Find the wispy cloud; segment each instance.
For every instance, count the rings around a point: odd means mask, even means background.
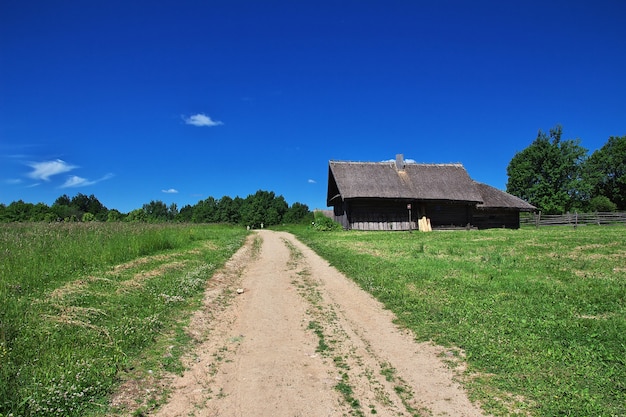
[[[313,179],[309,179],[306,181],[310,184],[316,184],[317,182]]]
[[[9,185],[14,185],[21,184],[23,181],[20,179],[7,179],[3,182]]]
[[[88,186],[107,180],[113,177],[114,175],[109,173],[97,180],[90,180],[77,176],[70,176],[63,185],[60,186],[60,188],[74,188]]]
[[[86,186],[91,185],[95,183],[95,181],[90,181],[84,178],[77,176],[70,176],[62,186],[61,184],[61,188],[73,188]]]
[[[27,163],[34,170],[28,174],[28,177],[39,180],[49,181],[51,176],[52,176],[70,171],[78,167],[69,164],[62,160],[58,159],[51,161],[37,162]]]
[[[184,122],[189,125],[200,127],[211,127],[216,126],[223,125],[223,122],[219,121],[214,121],[208,116],[201,113],[199,114],[192,115],[188,117],[183,117]]]
[[[164,193],[170,194],[174,194],[178,193],[178,190],[171,188],[170,189],[166,189],[160,190]]]

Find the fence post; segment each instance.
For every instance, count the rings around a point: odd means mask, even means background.
[[[537,216],[537,214],[535,215],[536,223],[536,228],[540,228],[539,227],[541,219],[541,212],[540,210]]]

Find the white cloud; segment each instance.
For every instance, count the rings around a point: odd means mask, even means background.
[[[23,183],[21,179],[6,179],[4,182],[7,184],[11,185],[15,185]]]
[[[49,181],[50,177],[61,173],[68,172],[78,167],[70,165],[64,161],[57,159],[58,160],[39,162],[35,162],[27,164],[34,170],[27,175],[31,178],[40,180]]]
[[[222,125],[224,124],[220,121],[214,121],[208,116],[204,114],[200,113],[201,114],[196,114],[185,118],[183,118],[186,124],[195,126],[200,127],[210,127]]]
[[[309,179],[306,181],[310,184],[316,184],[317,182],[313,179]]]
[[[178,190],[171,188],[169,189],[165,189],[161,190],[163,193],[174,194],[178,193]]]
[[[71,188],[85,186],[91,185],[95,183],[84,178],[76,176],[70,176],[66,181],[61,187],[62,188]]]
[[[417,163],[416,160],[408,158],[403,160],[405,161],[403,162],[410,164],[415,164]],[[380,162],[388,162],[395,163],[396,161],[396,159],[388,159]]]
[[[90,180],[81,177],[75,176],[70,176],[66,181],[60,188],[74,188],[93,185],[99,182],[104,181],[113,177],[113,174],[110,173],[97,180],[90,181]]]

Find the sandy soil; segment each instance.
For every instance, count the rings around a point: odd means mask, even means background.
[[[410,333],[393,325],[394,316],[375,300],[288,233],[261,230],[256,233],[213,279],[205,295],[204,308],[193,317],[189,331],[200,343],[187,360],[187,372],[172,381],[169,401],[154,415],[161,416],[329,416],[354,415],[401,416],[482,416],[480,409],[471,403],[454,377],[460,368],[452,369],[444,360],[452,356],[449,352],[426,343],[416,343]],[[261,240],[260,251],[254,252],[254,239]]]

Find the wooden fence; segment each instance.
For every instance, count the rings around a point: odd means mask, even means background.
[[[521,213],[520,218],[520,225],[532,225],[537,227],[544,226],[570,226],[575,227],[579,226],[592,225],[626,224],[626,212],[605,212],[583,213],[569,213],[561,215],[546,215],[540,212],[536,213]]]

